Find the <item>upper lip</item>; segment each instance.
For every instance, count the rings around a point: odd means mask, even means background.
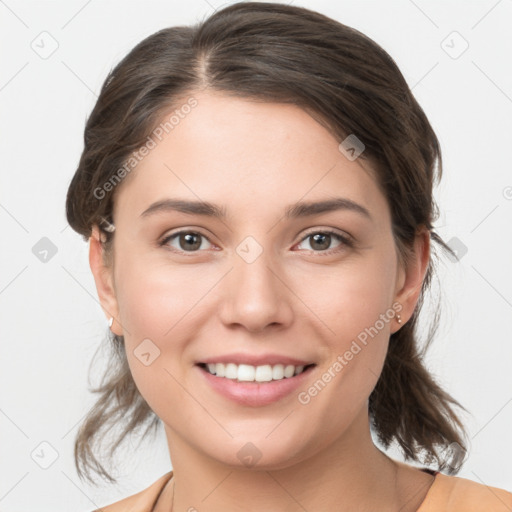
[[[240,353],[233,353],[207,358],[197,362],[198,364],[202,363],[206,364],[227,363],[232,363],[237,365],[244,364],[255,366],[284,364],[282,365],[307,366],[305,365],[315,364],[311,361],[302,360],[284,355],[274,354],[253,355]]]

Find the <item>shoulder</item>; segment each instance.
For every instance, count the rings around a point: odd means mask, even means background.
[[[112,504],[100,507],[92,512],[151,512],[152,509],[155,503],[166,484],[172,477],[172,470],[161,477],[147,488],[137,493]]]
[[[438,473],[423,503],[418,512],[433,512],[441,510],[448,512],[508,512],[512,511],[512,493],[504,489],[493,487],[464,478],[454,476],[450,476]]]

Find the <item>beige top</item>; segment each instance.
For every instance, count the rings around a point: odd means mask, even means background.
[[[489,486],[464,478],[445,475],[438,472],[425,498],[417,512],[512,512],[512,493],[506,490]],[[171,471],[161,477],[149,487],[136,494],[92,512],[158,512],[157,505],[158,500],[167,483],[171,480],[173,472]],[[160,503],[160,507],[164,504]]]

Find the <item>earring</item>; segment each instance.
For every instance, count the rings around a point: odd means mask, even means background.
[[[101,222],[103,225],[103,229],[108,232],[111,233],[115,231],[115,227],[113,224],[103,217],[101,217]]]
[[[111,328],[113,324],[113,319],[114,321],[113,317],[110,317],[109,321],[108,319],[108,327]]]
[[[401,324],[402,323],[401,316],[398,312],[397,315],[397,320],[398,324]]]

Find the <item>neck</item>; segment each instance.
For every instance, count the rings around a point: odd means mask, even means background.
[[[397,510],[402,498],[398,480],[399,466],[374,445],[370,434],[368,413],[364,408],[346,432],[326,448],[312,456],[285,468],[275,469],[270,468],[260,469],[256,466],[250,468],[228,466],[199,452],[175,432],[166,427],[166,433],[172,458],[174,481],[173,512],[192,510],[204,510],[209,512],[226,511],[272,511],[337,510],[345,511],[360,510]]]

